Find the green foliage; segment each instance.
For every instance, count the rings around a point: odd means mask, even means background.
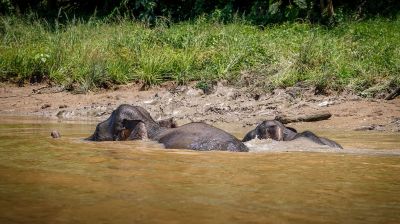
[[[107,87],[113,84],[121,84],[133,81],[141,81],[148,85],[153,85],[169,80],[182,84],[192,81],[200,81],[197,88],[205,88],[202,83],[208,84],[216,80],[225,79],[237,84],[246,84],[238,82],[243,74],[249,74],[253,84],[266,89],[291,86],[300,82],[304,85],[314,86],[321,90],[338,90],[349,89],[370,96],[377,92],[400,84],[400,46],[397,42],[400,38],[400,18],[392,20],[382,19],[375,19],[359,22],[344,22],[333,28],[328,28],[307,23],[285,23],[260,29],[239,19],[232,23],[224,24],[215,20],[202,17],[192,22],[184,22],[170,25],[160,22],[153,27],[126,19],[110,22],[94,19],[87,21],[75,19],[63,24],[52,24],[40,19],[23,19],[11,16],[0,17],[0,37],[2,41],[0,47],[0,79],[19,82],[44,78],[63,85],[80,85],[83,90]]]
[[[113,20],[122,17],[134,18],[143,22],[154,25],[159,18],[167,18],[174,22],[192,20],[206,15],[215,20],[216,19],[220,22],[231,22],[237,16],[244,18],[248,21],[258,25],[265,25],[271,23],[300,20],[306,20],[334,24],[336,20],[335,15],[330,13],[327,6],[329,2],[333,3],[334,9],[338,11],[338,19],[340,20],[343,11],[348,15],[354,15],[357,19],[366,18],[377,15],[382,16],[396,16],[400,9],[400,1],[396,0],[359,0],[351,1],[337,0],[333,1],[329,0],[295,0],[291,1],[287,0],[220,0],[216,1],[194,0],[180,0],[176,1],[160,0],[89,0],[85,1],[77,0],[27,0],[23,1],[9,0],[0,0],[0,14],[9,13],[19,13],[26,14],[32,11],[37,14],[41,18],[62,20],[74,17],[79,18],[87,18],[95,14],[98,18],[107,18]]]
[[[13,4],[11,0],[0,0],[0,15],[3,11],[3,13],[13,13],[15,9]]]

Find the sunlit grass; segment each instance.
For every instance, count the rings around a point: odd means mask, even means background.
[[[304,85],[314,86],[318,88],[339,91],[347,89],[370,97],[378,91],[384,91],[391,86],[400,85],[400,19],[393,20],[377,19],[360,22],[344,22],[336,27],[331,28],[303,23],[286,23],[261,29],[242,21],[226,24],[211,22],[201,18],[195,21],[169,25],[161,23],[153,27],[123,19],[117,22],[105,22],[94,19],[87,21],[73,20],[66,24],[50,23],[43,20],[24,19],[13,17],[0,17],[0,79],[19,82],[29,80],[34,76],[42,76],[57,84],[64,85],[78,84],[85,90],[116,84],[138,81],[153,85],[169,80],[182,84],[192,81],[208,81],[225,79],[233,83],[244,84],[237,82],[243,73],[249,74],[265,89],[293,86],[300,82]]]

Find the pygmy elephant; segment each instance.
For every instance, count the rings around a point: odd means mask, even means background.
[[[149,138],[163,144],[167,148],[184,149],[188,149],[205,151],[212,150],[231,151],[246,152],[249,150],[242,142],[230,134],[220,129],[204,123],[191,123],[177,127],[169,121],[157,123],[143,107],[127,105],[125,104],[119,106],[111,115],[107,120],[102,122],[97,125],[95,132],[89,139],[94,141],[129,140]]]
[[[318,144],[322,145],[326,145],[331,147],[338,148],[342,149],[342,146],[334,141],[328,139],[323,137],[320,137],[309,131],[306,131],[299,133],[295,129],[290,127],[286,127],[280,122],[276,120],[265,120],[254,129],[246,134],[242,141],[242,142],[246,142],[251,140],[255,138],[262,139],[272,139],[278,141],[289,141],[300,138],[306,138]]]

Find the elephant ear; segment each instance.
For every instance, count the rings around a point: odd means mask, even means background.
[[[253,129],[253,130],[247,133],[243,139],[242,142],[246,142],[256,138],[257,137],[257,133],[256,129]]]

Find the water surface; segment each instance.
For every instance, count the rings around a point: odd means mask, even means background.
[[[250,153],[206,152],[197,152],[186,150],[166,150],[156,143],[147,141],[125,142],[87,142],[82,140],[94,131],[95,122],[61,122],[37,119],[2,117],[0,121],[0,223],[400,223],[400,177],[399,134],[393,133],[321,133],[342,143],[350,153],[336,152],[297,152],[254,150]],[[49,132],[54,129],[60,130],[62,139],[52,139]],[[243,136],[247,130],[234,129],[228,130],[239,136]]]

